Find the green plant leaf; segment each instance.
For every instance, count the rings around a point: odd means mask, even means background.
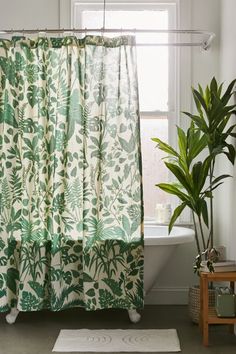
[[[192,191],[192,186],[189,182],[189,180],[188,176],[186,176],[179,166],[175,164],[167,162],[165,162],[165,164],[169,170],[173,173],[178,180],[189,193],[193,192]]]
[[[201,203],[201,212],[204,222],[205,223],[207,227],[209,227],[208,214],[208,209],[207,204],[205,200],[202,200]]]
[[[228,149],[228,153],[227,155],[229,160],[233,165],[235,161],[235,154],[236,156],[235,147],[231,144],[226,144]]]
[[[158,144],[157,147],[161,150],[165,152],[170,155],[172,155],[178,157],[179,157],[179,155],[171,146],[157,138],[152,138],[153,139],[150,139]]]
[[[206,113],[207,115],[208,113],[208,109],[205,101],[204,98],[197,90],[193,89],[193,93],[194,99],[198,100],[201,105],[202,106]]]
[[[205,183],[207,178],[209,175],[209,173],[211,165],[212,159],[213,159],[211,155],[207,157],[203,162],[202,167],[202,171],[201,178],[199,182],[199,192],[201,191]]]
[[[199,140],[197,137],[194,136],[190,138],[192,138],[192,143],[191,147],[189,151],[189,153],[191,160],[190,160],[191,162],[206,148],[207,144],[207,138],[204,134]]]
[[[218,87],[217,82],[214,76],[212,80],[211,79],[210,87],[210,91],[216,94],[218,93]]]
[[[184,131],[179,127],[177,125],[178,140],[178,144],[180,152],[180,156],[185,160],[186,160],[187,144],[187,138]]]
[[[192,171],[192,175],[193,179],[194,187],[197,188],[197,192],[199,192],[199,180],[201,179],[202,169],[202,162],[200,161],[196,163],[193,166]]]
[[[191,118],[192,122],[193,120],[199,128],[200,129],[204,132],[207,132],[208,131],[208,127],[206,123],[203,118],[200,117],[187,112],[182,112],[186,115]]]
[[[181,214],[183,210],[184,210],[187,205],[187,203],[183,202],[185,203],[183,203],[176,208],[175,209],[173,214],[170,220],[169,226],[168,229],[169,235],[171,231],[176,220]]]
[[[226,174],[224,175],[222,175],[214,179],[212,183],[212,187],[214,185],[223,179],[228,178],[233,176]]]
[[[188,195],[179,190],[175,185],[171,184],[163,183],[162,183],[155,185],[157,186],[164,191],[170,194],[172,194],[178,197],[183,201],[189,200],[189,199]]]
[[[229,85],[221,99],[223,103],[223,104],[227,104],[229,100],[232,95],[233,92],[232,91],[236,83],[236,79],[234,79]]]

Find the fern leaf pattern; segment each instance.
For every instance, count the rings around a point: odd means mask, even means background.
[[[143,306],[143,277],[142,192],[137,81],[134,38],[130,36],[111,38],[88,36],[82,39],[71,36],[63,38],[32,38],[14,37],[10,40],[0,39],[0,312],[4,312],[17,305],[19,311],[34,311],[45,309],[56,311],[77,306],[90,310],[106,308],[139,308]]]

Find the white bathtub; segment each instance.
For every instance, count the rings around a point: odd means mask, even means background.
[[[160,272],[174,252],[177,246],[189,242],[193,242],[194,238],[194,231],[190,228],[174,226],[169,236],[168,233],[168,226],[160,226],[152,222],[144,222],[144,242],[145,246],[144,253],[144,283],[145,293],[147,294],[155,283]]]

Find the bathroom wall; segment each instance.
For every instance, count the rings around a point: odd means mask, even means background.
[[[0,0],[0,29],[15,29],[54,28],[58,28],[59,24],[59,0],[20,0]]]
[[[221,158],[217,166],[218,168],[218,174],[226,173],[230,174],[234,177],[227,180],[222,187],[219,188],[216,198],[215,204],[216,222],[215,227],[218,244],[223,244],[226,246],[228,258],[236,259],[236,219],[235,215],[236,211],[236,170],[225,158]],[[236,78],[236,46],[235,42],[236,34],[235,18],[236,8],[236,4],[235,0],[221,0],[221,26],[220,49],[220,77],[221,81],[225,82],[225,87],[234,79]],[[232,120],[235,124],[235,116]],[[235,96],[233,102],[235,103]]]
[[[219,79],[220,56],[220,20],[221,0],[186,0],[180,2],[180,27],[185,29],[189,26],[193,29],[200,29],[213,32],[217,35],[210,49],[206,51],[199,48],[184,49],[181,59],[183,63],[191,50],[191,70],[189,76],[185,71],[185,65],[182,65],[180,76],[180,110],[190,110],[193,105],[191,98],[191,85],[195,86],[199,83],[204,86],[209,83],[213,76]],[[175,303],[179,304],[187,303],[187,299],[188,289],[190,285],[198,283],[198,277],[193,274],[192,266],[196,253],[196,248],[195,244],[186,244],[178,247],[175,254],[163,271],[152,291],[147,298],[148,303],[169,304]],[[188,121],[184,116],[180,116],[181,123],[184,127]],[[189,81],[189,87],[186,87],[185,81]],[[185,80],[183,84],[181,79],[183,75]]]
[[[204,51],[199,48],[188,49],[182,50],[181,57],[183,63],[180,75],[180,110],[191,110],[191,93],[190,86],[199,83],[205,85],[214,75],[219,78],[219,55],[220,11],[220,0],[180,0],[180,28],[202,29],[212,31],[216,33],[216,37],[210,50]],[[0,25],[1,29],[22,28],[56,28],[59,26],[65,28],[70,26],[70,0],[7,0],[0,0]],[[193,275],[192,264],[195,254],[195,244],[179,246],[175,254],[166,266],[158,280],[153,290],[147,297],[147,303],[171,304],[175,304],[187,303],[187,297],[188,287],[198,281],[197,277]],[[233,13],[236,13],[236,7],[235,0],[223,1],[232,5],[235,11],[230,12],[230,6],[225,6],[224,12],[225,20],[223,20],[225,37],[228,45],[226,49],[228,54],[222,57],[225,63],[227,72],[227,78],[230,78],[231,74],[228,64],[228,57],[232,62],[236,63],[234,51],[234,57],[230,58],[232,50],[229,47],[233,40],[229,41],[226,34],[229,30],[229,25],[226,20],[227,10],[233,22]],[[191,63],[189,72],[187,72],[183,61],[190,57]],[[182,124],[186,124],[185,118],[181,117]]]
[[[209,80],[214,76],[219,77],[219,61],[220,27],[220,12],[221,0],[192,0],[192,8],[191,12],[192,18],[192,29],[200,29],[212,32],[214,32],[216,36],[214,40],[210,49],[206,51],[202,50],[192,50],[192,85],[194,86],[199,83],[204,86],[209,83]]]

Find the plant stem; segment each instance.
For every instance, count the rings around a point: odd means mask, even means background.
[[[214,233],[213,216],[213,199],[211,195],[210,202],[210,229],[209,236],[207,244],[207,247],[208,249],[210,245],[210,249],[212,249],[214,244],[214,236],[213,238]],[[211,164],[210,171],[210,177],[209,175],[210,181],[210,187],[212,186],[213,178],[214,174],[213,176],[214,170],[215,160],[214,158]]]
[[[197,227],[195,219],[194,212],[192,211],[193,220],[194,224],[195,233],[195,237],[197,248],[198,253],[201,257],[201,250],[199,240],[197,229]]]
[[[202,224],[201,218],[198,214],[198,218],[201,234],[202,241],[203,247],[204,252],[206,249],[206,244],[204,236]]]

